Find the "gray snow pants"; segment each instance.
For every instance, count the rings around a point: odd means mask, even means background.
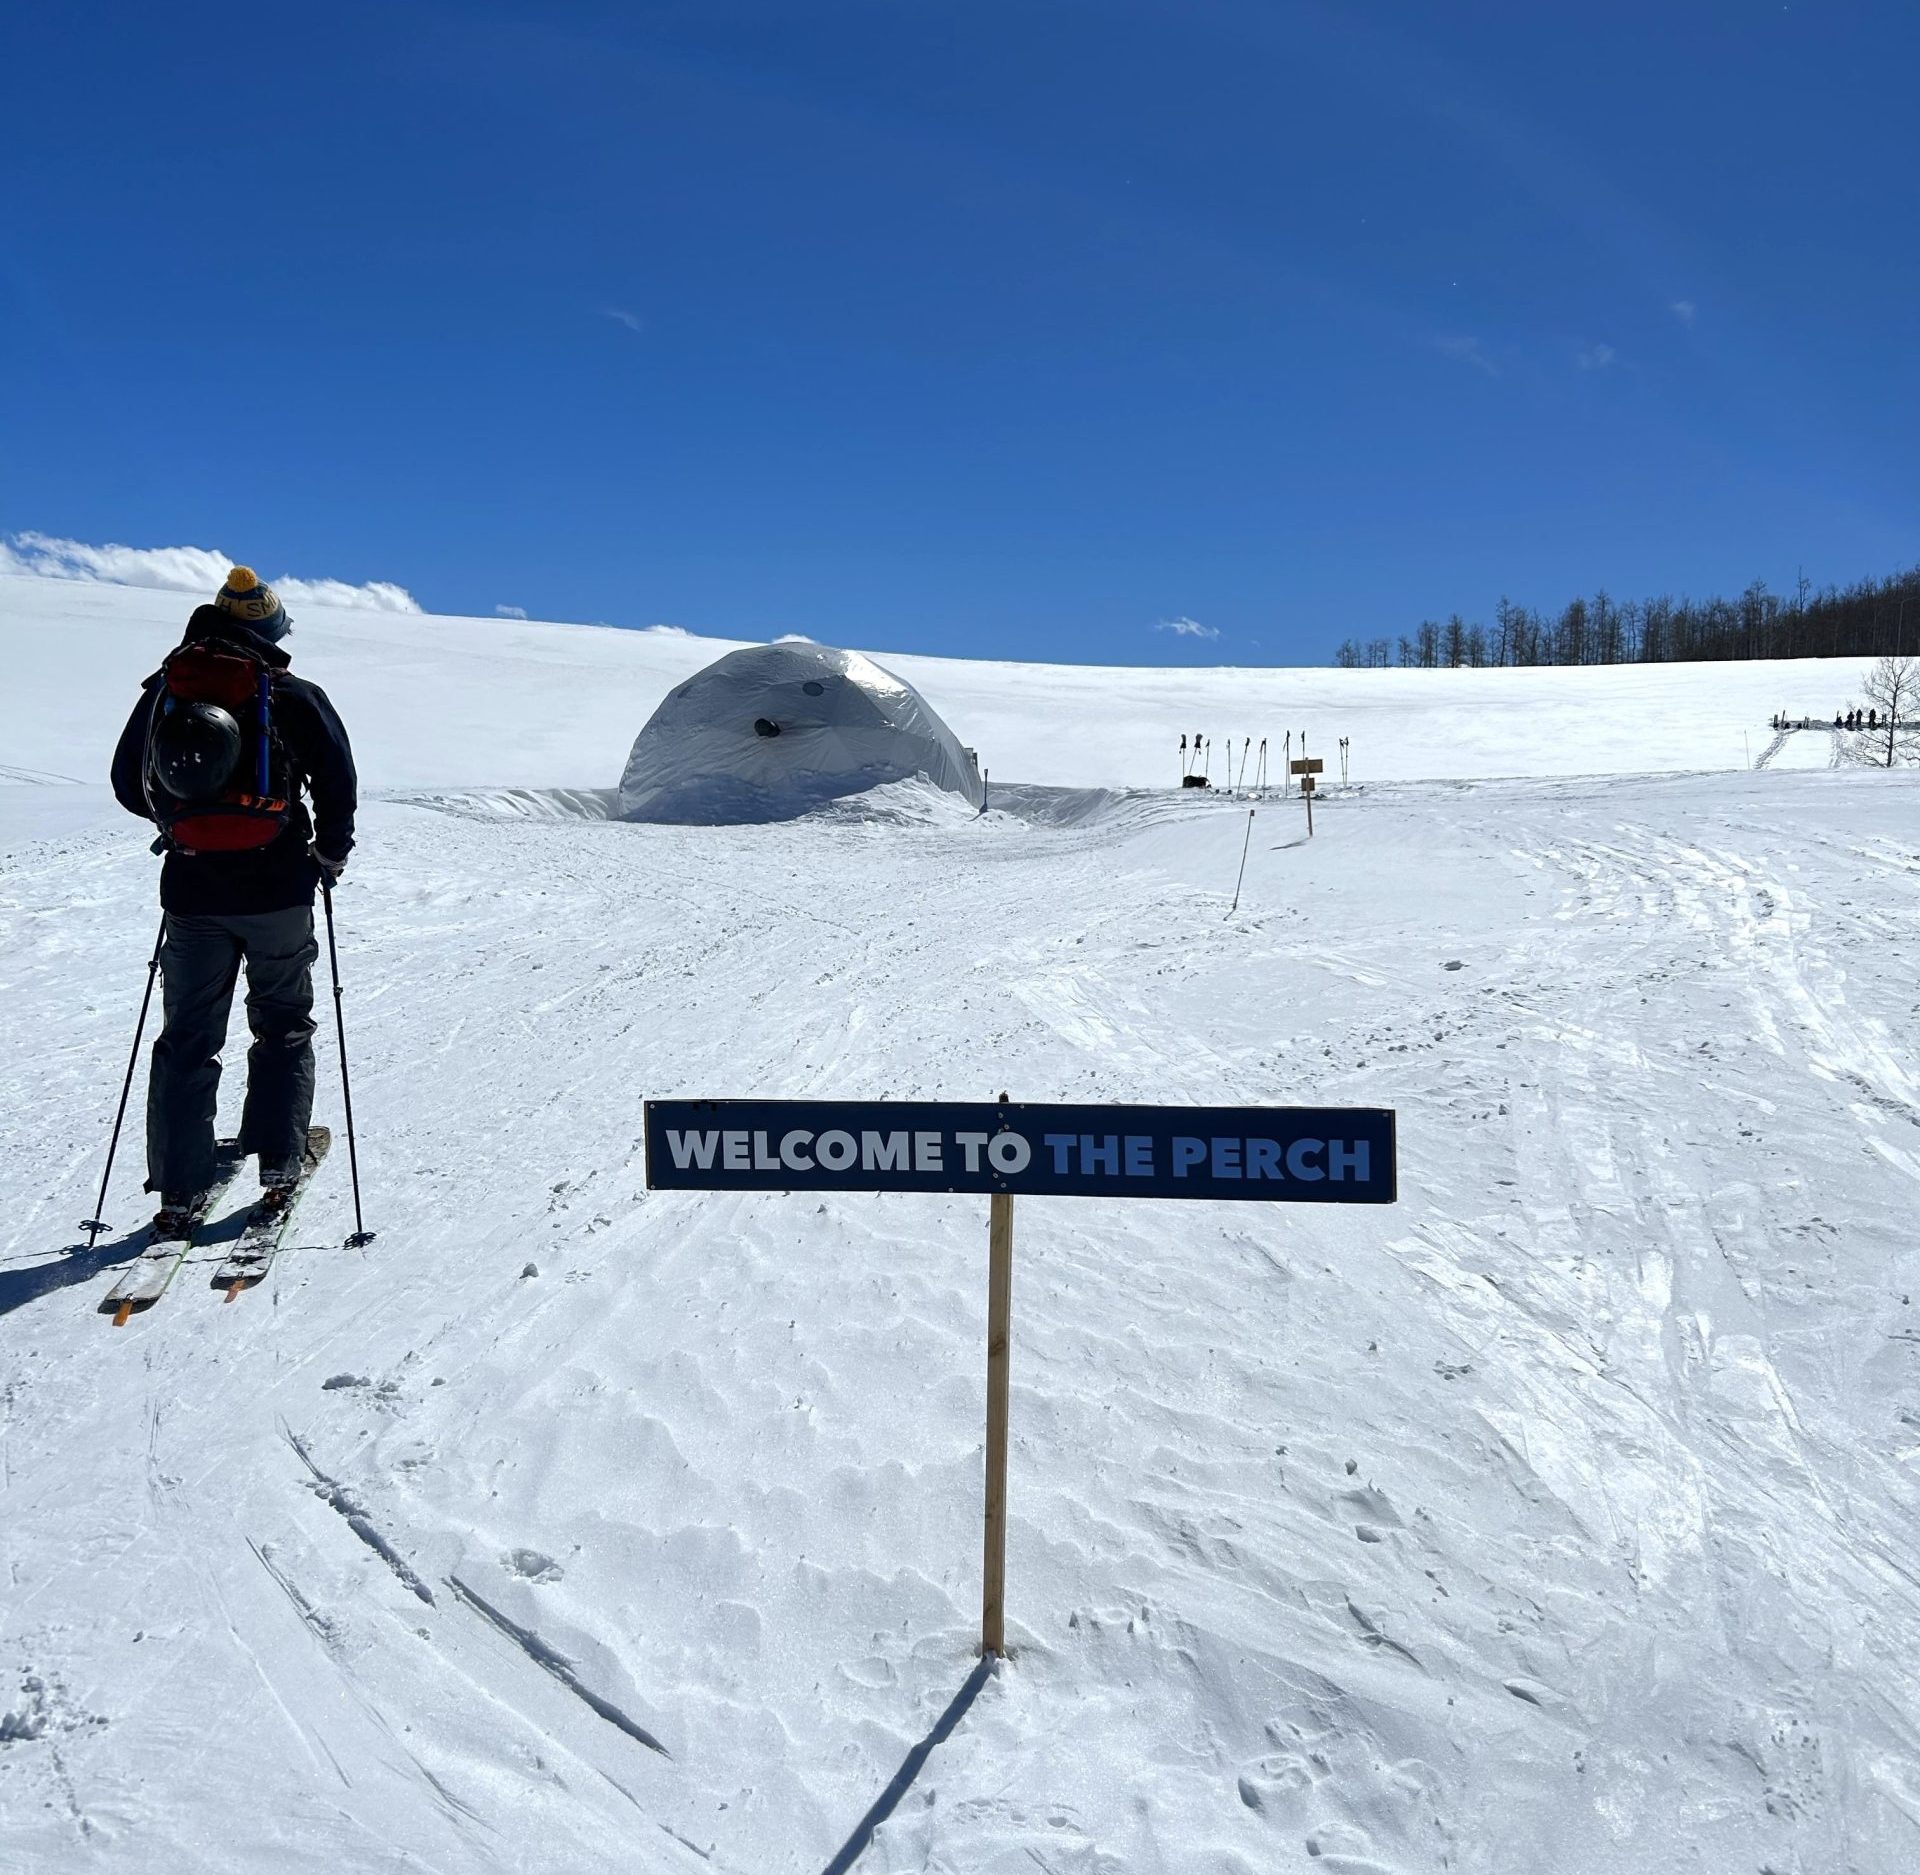
[[[241,1152],[258,1154],[262,1175],[301,1163],[314,1097],[312,966],[318,955],[311,904],[266,913],[190,916],[168,913],[161,952],[164,1028],[152,1052],[147,1111],[148,1189],[169,1198],[197,1194],[213,1182],[216,1106],[230,1007],[242,960],[247,972],[246,1011],[253,1040],[248,1059],[248,1083],[240,1133]]]

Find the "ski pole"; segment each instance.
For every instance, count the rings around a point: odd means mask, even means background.
[[[109,1228],[101,1215],[121,1132],[150,1002],[166,931],[166,921],[163,913],[152,956],[149,961],[147,982],[140,1009],[136,1030],[110,1141],[106,1167],[93,1217],[82,1221],[81,1227],[89,1233],[87,1248],[93,1249],[99,1233]]]
[[[354,1203],[356,1230],[347,1241],[347,1247],[361,1247],[373,1240],[376,1234],[365,1229],[362,1215],[356,1144],[346,1046],[342,1000],[343,996],[338,965],[331,879],[324,876],[321,882],[327,927],[329,956],[333,990]]]
[[[1250,842],[1252,826],[1256,810],[1250,808],[1246,832],[1243,842],[1243,851],[1232,904],[1226,917],[1229,921],[1237,910]]]

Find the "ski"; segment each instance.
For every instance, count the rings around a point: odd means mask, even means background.
[[[191,1249],[194,1237],[246,1163],[236,1139],[217,1142],[213,1181],[197,1203],[189,1231],[182,1237],[152,1239],[102,1301],[99,1312],[112,1314],[114,1327],[124,1326],[132,1314],[151,1308],[165,1293]]]
[[[331,1133],[326,1127],[311,1127],[308,1133],[304,1166],[297,1181],[283,1201],[270,1206],[264,1198],[250,1209],[242,1234],[213,1276],[213,1287],[225,1289],[228,1303],[266,1276],[313,1175],[331,1147]]]

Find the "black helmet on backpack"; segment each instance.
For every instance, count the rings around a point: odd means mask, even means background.
[[[149,742],[149,769],[152,780],[168,795],[181,802],[209,801],[221,793],[239,765],[243,740],[237,719],[218,703],[164,697],[154,719]]]

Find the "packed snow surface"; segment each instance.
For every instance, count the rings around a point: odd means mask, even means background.
[[[1905,1871],[1920,1865],[1920,1101],[1913,1050],[1920,866],[1915,773],[1742,771],[1774,708],[1832,709],[1856,674],[1775,666],[1618,673],[1154,673],[898,663],[1008,783],[979,820],[900,796],[781,826],[695,830],[609,821],[603,794],[652,698],[713,645],[575,628],[315,614],[292,648],[348,714],[372,789],[338,914],[371,1246],[355,1252],[345,1153],[334,1151],[269,1282],[224,1306],[205,1257],[123,1330],[96,1311],[142,1219],[136,1097],[97,1252],[70,1249],[93,1200],[156,919],[146,838],[98,786],[106,747],[181,609],[167,596],[15,580],[0,588],[8,772],[0,802],[0,1859],[10,1871],[661,1871],[1148,1875]],[[1393,1209],[1025,1200],[1016,1217],[1009,1662],[977,1671],[987,1206],[970,1198],[647,1195],[637,1141],[645,1095],[984,1098],[1389,1105],[1399,1111],[1401,1202]],[[1361,788],[1257,809],[1239,912],[1228,917],[1247,809],[1168,788],[1178,730],[1239,704],[1249,731],[1353,735]],[[323,1031],[321,1121],[341,1127],[336,1051]]]

